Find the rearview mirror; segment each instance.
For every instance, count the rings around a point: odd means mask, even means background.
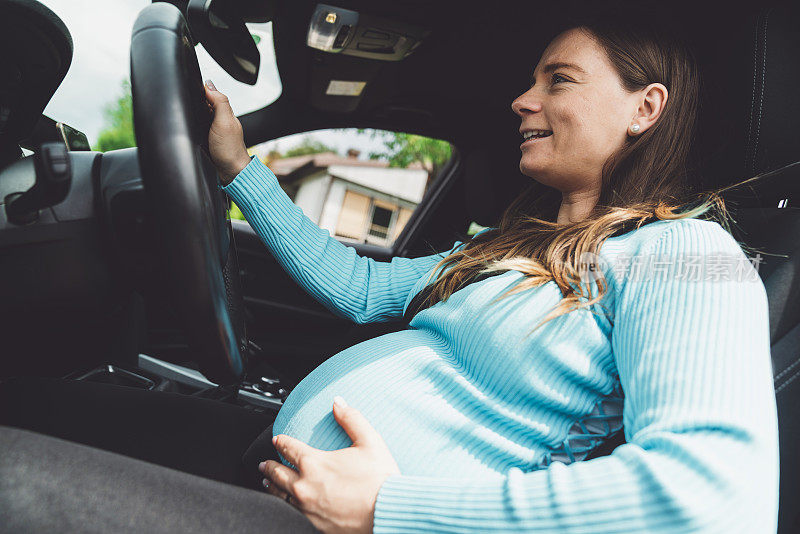
[[[266,22],[272,18],[272,8],[257,14],[245,12],[243,2],[231,0],[190,0],[186,9],[187,21],[195,41],[202,44],[211,57],[229,74],[238,81],[252,85],[257,81],[260,62],[260,54],[253,38],[245,25],[245,20],[253,22]],[[273,2],[263,2],[267,7]]]
[[[91,149],[86,135],[82,132],[62,122],[57,122],[51,118],[45,115],[41,115],[36,125],[27,138],[20,140],[19,145],[23,148],[37,152],[42,144],[49,142],[54,142],[63,143],[69,151],[90,151]]]

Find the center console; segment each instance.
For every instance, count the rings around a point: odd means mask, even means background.
[[[227,388],[218,386],[194,369],[166,361],[141,353],[138,357],[138,365],[129,367],[110,363],[96,367],[86,372],[78,373],[68,377],[76,380],[98,382],[149,390],[166,391],[190,395],[210,397],[277,412],[291,389],[278,378],[273,376],[263,376],[249,377],[235,388]]]

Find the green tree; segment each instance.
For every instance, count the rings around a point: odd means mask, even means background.
[[[287,150],[283,155],[283,157],[288,157],[308,155],[329,152],[338,154],[337,150],[309,136],[304,136],[301,142],[297,145]]]
[[[370,159],[384,159],[388,160],[390,167],[397,167],[406,168],[415,163],[420,164],[428,173],[425,190],[451,157],[453,148],[449,142],[441,140],[418,135],[399,132],[374,131],[372,136],[382,138],[384,150],[370,153]]]
[[[133,124],[132,99],[130,82],[125,79],[122,83],[122,93],[115,101],[108,104],[104,109],[105,125],[99,135],[95,150],[103,152],[111,150],[136,146]]]

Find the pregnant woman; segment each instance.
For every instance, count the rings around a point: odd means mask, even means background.
[[[271,251],[296,282],[335,313],[360,323],[412,316],[408,329],[366,341],[330,357],[295,388],[274,421],[272,441],[282,458],[260,463],[267,491],[288,501],[324,531],[372,531],[689,532],[700,531],[775,532],[778,468],[777,423],[769,347],[767,300],[763,285],[732,235],[707,215],[725,211],[715,194],[695,203],[689,158],[699,90],[695,64],[684,47],[644,28],[597,24],[570,28],[551,41],[534,70],[530,88],[512,103],[522,135],[520,170],[539,185],[508,208],[499,224],[439,255],[381,263],[361,257],[315,225],[283,194],[272,171],[246,152],[240,127],[224,95],[207,82],[207,98],[214,111],[210,147],[222,184]],[[624,422],[626,443],[609,456],[581,462],[598,438]]]
[[[271,170],[246,152],[241,127],[224,96],[207,82],[206,97],[214,112],[209,147],[223,187],[267,246],[296,282],[335,313],[360,323],[408,317],[410,328],[371,339],[333,355],[296,386],[275,419],[232,405],[190,396],[71,381],[28,386],[10,382],[0,385],[0,413],[14,405],[21,411],[7,422],[123,454],[100,451],[11,429],[0,436],[2,448],[0,489],[40,483],[39,489],[14,492],[14,512],[6,514],[0,498],[0,531],[15,529],[25,508],[38,526],[16,531],[149,531],[281,532],[316,528],[325,532],[726,532],[764,533],[776,531],[778,500],[778,430],[770,351],[766,289],[726,225],[723,204],[715,194],[698,196],[689,159],[699,91],[696,68],[686,48],[638,23],[624,28],[603,24],[576,25],[551,41],[533,71],[530,88],[512,102],[522,139],[520,167],[533,186],[509,207],[497,225],[437,255],[380,262],[361,257],[314,224],[284,194]],[[234,486],[244,450],[257,456],[248,469],[272,495]],[[624,425],[626,442],[608,456],[586,459],[603,437]],[[23,426],[25,421],[45,421],[48,427]]]

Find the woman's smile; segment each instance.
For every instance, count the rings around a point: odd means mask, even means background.
[[[521,149],[526,146],[530,145],[538,141],[552,136],[553,132],[549,130],[531,130],[523,132],[524,141],[523,141],[520,146]]]

